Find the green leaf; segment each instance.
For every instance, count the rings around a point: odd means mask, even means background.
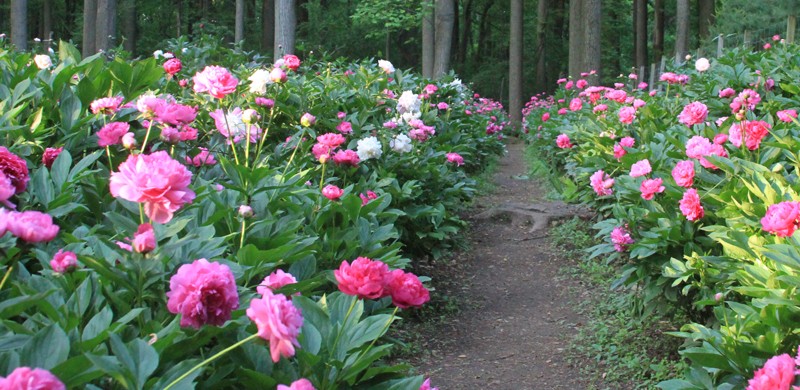
[[[20,363],[26,366],[43,368],[49,370],[66,360],[69,354],[70,348],[70,344],[69,339],[64,331],[56,324],[52,324],[38,331],[22,349],[20,355]]]

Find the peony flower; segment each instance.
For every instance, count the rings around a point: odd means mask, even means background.
[[[284,286],[297,283],[297,281],[295,277],[289,273],[287,273],[280,269],[278,269],[266,277],[260,284],[257,288],[257,292],[263,295],[267,291],[274,291]]]
[[[792,235],[797,228],[798,222],[800,218],[800,202],[787,201],[775,204],[769,206],[764,217],[761,219],[762,229],[767,232],[772,233],[780,237],[788,237]]]
[[[221,99],[234,92],[239,82],[226,68],[218,66],[207,66],[200,72],[196,73],[193,78],[194,84],[193,90],[197,93],[209,93],[213,98]]]
[[[70,251],[64,251],[61,248],[54,256],[52,260],[50,261],[50,265],[54,272],[63,274],[73,270],[73,269],[77,268],[77,257],[75,253]]]
[[[301,125],[305,127],[309,127],[314,125],[316,122],[316,117],[311,114],[306,112],[302,116],[300,120]]]
[[[12,204],[9,200],[15,194],[16,190],[11,181],[5,174],[0,171],[0,203],[5,204],[9,209],[14,209],[16,206]],[[5,230],[4,229],[0,229],[4,234]]]
[[[370,190],[365,194],[359,194],[360,199],[361,198],[362,202],[362,206],[363,206],[369,203],[370,201],[378,198],[378,195],[374,192]]]
[[[728,134],[723,133],[719,133],[714,136],[713,141],[714,144],[721,145],[728,141]]]
[[[700,158],[709,154],[712,144],[710,140],[704,137],[700,136],[694,136],[686,142],[686,155],[691,158]]]
[[[560,108],[557,112],[558,115],[566,115],[567,113],[567,109],[565,108]]]
[[[627,250],[627,246],[636,242],[631,238],[630,233],[627,226],[618,226],[613,229],[610,235],[611,240],[617,252],[623,252]]]
[[[374,158],[379,158],[382,154],[381,144],[376,137],[368,137],[357,141],[357,152],[358,156],[362,161]]]
[[[340,132],[344,134],[348,134],[352,133],[352,126],[351,122],[345,121],[344,121],[337,125],[336,129]]]
[[[272,80],[270,80],[270,72],[266,70],[262,69],[257,69],[248,79],[251,83],[249,90],[250,93],[257,94],[265,94],[267,85],[272,83]],[[259,100],[256,100],[257,105]]]
[[[410,307],[420,307],[430,300],[429,291],[423,285],[417,276],[411,273],[407,273],[398,269],[387,274],[388,281],[387,288],[392,298],[392,303],[396,306],[402,309],[406,309]]]
[[[651,166],[648,159],[644,159],[639,161],[632,165],[631,170],[630,177],[639,177],[644,176],[652,172]]]
[[[549,112],[546,112],[542,114],[541,118],[542,122],[547,122],[550,118],[551,116]]]
[[[50,56],[46,55],[37,55],[35,56],[34,57],[34,62],[40,70],[41,69],[46,69],[52,66],[53,64],[51,59]]]
[[[206,165],[214,165],[218,162],[215,159],[214,155],[209,152],[206,148],[201,147],[197,149],[201,150],[198,154],[193,157],[186,156],[185,159],[186,163],[192,165],[196,167],[200,167]]]
[[[339,200],[344,193],[344,191],[338,187],[334,185],[327,185],[321,190],[322,195],[329,199],[329,200],[334,201]]]
[[[32,211],[16,212],[12,211],[5,214],[6,224],[6,229],[15,236],[27,242],[32,243],[48,242],[54,239],[59,231],[59,226],[54,224],[51,215],[37,211]]]
[[[337,281],[339,290],[348,295],[356,296],[361,299],[377,299],[391,294],[386,283],[390,273],[387,265],[379,260],[374,260],[364,257],[359,257],[350,263],[343,261],[338,269],[333,271]]]
[[[563,149],[572,148],[573,146],[570,141],[569,136],[563,133],[556,137],[556,143],[558,147]]]
[[[788,110],[777,111],[777,116],[781,121],[789,123],[798,118],[798,114],[796,110],[792,109],[786,109]]]
[[[650,179],[644,180],[640,187],[641,197],[646,200],[652,200],[655,194],[664,192],[665,188],[662,184],[662,178],[656,178],[654,179]]]
[[[427,378],[420,387],[419,390],[438,390],[438,388],[436,387],[431,387],[430,380],[430,378]]]
[[[404,91],[398,99],[396,108],[399,114],[411,113],[418,112],[421,106],[421,101],[418,95],[413,93],[412,91]]]
[[[167,223],[172,219],[174,212],[181,208],[185,203],[191,203],[196,194],[189,188],[192,176],[185,166],[174,160],[164,150],[147,155],[142,154],[130,155],[126,161],[119,165],[119,172],[112,172],[110,180],[110,191],[113,197],[119,197],[133,202],[144,203],[145,214],[152,220],[159,223]]]
[[[696,221],[704,216],[704,210],[700,201],[700,198],[696,190],[692,188],[686,191],[679,203],[680,209],[683,215],[690,221]]]
[[[401,153],[407,153],[412,150],[411,139],[404,134],[399,134],[393,138],[390,142],[390,148],[396,152]]]
[[[341,150],[336,152],[333,156],[333,160],[335,164],[340,165],[350,165],[354,167],[357,167],[360,160],[359,156],[355,151],[349,150]]]
[[[703,72],[707,71],[710,67],[710,63],[708,59],[704,58],[699,58],[695,63],[695,69],[699,72]]]
[[[155,116],[155,120],[161,123],[176,126],[183,126],[188,125],[195,120],[197,113],[196,108],[176,103],[169,104],[165,104],[157,106],[154,112]]]
[[[90,103],[90,109],[93,114],[97,114],[101,113],[107,115],[113,114],[118,111],[120,106],[123,101],[123,97],[119,96],[114,97],[109,97],[97,99]]]
[[[693,184],[693,180],[695,175],[694,164],[692,161],[688,160],[678,162],[672,171],[672,175],[677,185],[686,188],[690,188]]]
[[[446,156],[448,162],[451,163],[455,164],[456,166],[460,166],[464,164],[464,160],[462,156],[457,153],[447,153]]]
[[[262,297],[258,299],[252,299],[249,307],[246,311],[247,316],[256,324],[258,336],[268,341],[270,345],[270,354],[273,362],[278,362],[281,356],[288,357],[294,356],[296,347],[300,346],[297,339],[304,321],[300,310],[285,296],[281,294],[275,295],[268,289],[263,291]]]
[[[614,179],[612,178],[602,170],[597,170],[590,178],[590,184],[598,196],[607,196],[613,194]]]
[[[308,379],[302,378],[293,382],[288,386],[280,384],[278,385],[276,390],[315,390],[312,383]]]
[[[720,90],[718,96],[721,98],[726,98],[734,96],[736,93],[734,89],[727,87],[729,88],[727,88]]]
[[[684,107],[682,111],[678,116],[679,122],[686,125],[690,127],[693,125],[703,123],[706,119],[708,112],[707,106],[705,104],[696,101],[689,104]]]
[[[49,371],[40,368],[18,367],[5,378],[0,377],[0,389],[9,390],[65,390],[66,388],[63,382]]]
[[[391,62],[384,60],[379,60],[378,62],[378,66],[382,69],[384,73],[389,74],[394,73],[395,69]]]
[[[582,108],[583,104],[582,100],[579,98],[574,98],[570,101],[569,108],[572,111],[578,111]]]
[[[771,358],[765,363],[763,367],[756,371],[753,378],[749,380],[746,390],[790,390],[794,382],[796,372],[794,359],[789,354],[782,354]]]
[[[270,80],[274,83],[282,83],[286,82],[288,78],[286,73],[282,68],[278,67],[274,67],[270,72],[269,76]]]
[[[209,262],[205,259],[198,259],[191,263],[182,265],[170,280],[170,290],[166,295],[168,300],[167,305],[168,310],[174,314],[181,314],[180,326],[198,329],[203,325],[208,324],[221,327],[231,316],[231,312],[239,307],[239,299],[234,276],[228,266],[215,262]]]
[[[445,102],[440,102],[437,104],[437,108],[440,110],[445,110],[449,109],[449,105]]]
[[[283,56],[283,62],[284,66],[285,66],[292,71],[297,71],[299,68],[301,64],[300,60],[296,55],[292,54],[287,54]]]
[[[575,84],[575,85],[578,89],[582,89],[585,88],[588,84],[588,82],[587,81],[583,79],[579,79]]]
[[[130,124],[123,122],[111,122],[102,127],[97,133],[98,139],[98,146],[104,147],[121,144],[122,138],[130,129]]]
[[[62,151],[63,151],[63,147],[55,148],[50,148],[48,147],[43,154],[42,159],[43,165],[49,169]]]
[[[0,146],[0,171],[8,178],[15,189],[15,193],[18,194],[25,191],[29,178],[29,172],[27,166],[26,161],[15,154],[10,152],[7,148]]]
[[[243,110],[238,107],[225,113],[222,109],[217,109],[209,114],[215,121],[216,128],[220,133],[228,139],[227,142],[239,143],[249,135],[251,142],[256,142],[261,134],[261,129],[256,125],[249,125],[244,122],[243,117]]]
[[[132,244],[132,249],[138,253],[148,253],[155,249],[157,244],[153,227],[150,223],[144,223],[138,226],[137,233],[134,233]]]
[[[181,61],[177,58],[171,58],[166,61],[163,65],[163,69],[168,75],[173,76],[182,70],[182,65]]]
[[[347,140],[341,134],[335,133],[327,133],[316,137],[318,143],[324,145],[330,149],[336,149],[341,145]]]
[[[635,118],[636,111],[634,107],[628,106],[624,106],[619,109],[618,113],[619,121],[624,124],[631,124]]]

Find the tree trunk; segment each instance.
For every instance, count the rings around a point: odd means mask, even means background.
[[[689,13],[689,4],[688,0],[677,0],[676,24],[675,57],[676,62],[684,61],[683,60],[688,51]]]
[[[52,0],[43,0],[42,13],[42,23],[41,36],[43,40],[46,40],[48,45],[52,44],[53,33],[52,14]]]
[[[424,78],[432,78],[433,74],[434,58],[435,54],[434,45],[435,34],[434,19],[434,11],[433,0],[424,0],[423,5],[422,34],[422,74]]]
[[[546,66],[545,58],[546,54],[545,50],[546,30],[549,5],[549,0],[538,0],[536,34],[536,41],[537,45],[535,55],[537,60],[536,77],[536,91],[543,91],[547,89]]]
[[[176,24],[175,22],[176,33],[175,37],[179,39],[182,34],[182,25],[184,12],[183,11],[183,0],[176,0],[176,6],[175,4],[176,14]],[[190,26],[192,24],[187,22]]]
[[[480,63],[481,59],[484,55],[486,38],[488,37],[489,23],[489,19],[488,15],[492,5],[496,3],[493,1],[489,1],[485,3],[483,11],[481,15],[480,23],[479,28],[477,49],[476,50],[474,59],[476,63]]]
[[[597,77],[589,83],[596,84],[600,76],[601,64],[601,21],[602,17],[601,0],[584,0],[583,4],[584,8],[582,14],[584,21],[584,41],[583,70],[588,71],[592,70],[597,71]]]
[[[262,27],[261,44],[262,50],[273,50],[274,46],[275,28],[274,30],[275,14],[274,0],[262,0],[262,8],[261,12],[262,22]]]
[[[241,42],[244,38],[244,27],[245,5],[245,0],[235,0],[235,24],[234,39],[235,43]]]
[[[568,70],[569,76],[578,77],[581,72],[585,70],[583,61],[585,46],[584,39],[585,37],[583,24],[584,20],[582,16],[583,7],[580,0],[571,0],[569,5],[570,9],[569,18],[569,41],[568,64]]]
[[[523,0],[511,0],[510,9],[510,34],[509,67],[509,101],[511,121],[513,126],[518,129],[521,127],[522,116],[521,112],[523,99],[522,94],[522,88],[523,80],[522,76],[523,60]]]
[[[646,68],[648,59],[647,52],[647,0],[634,0],[634,7],[635,43],[634,41],[635,51],[634,61],[637,73],[644,65]]]
[[[653,40],[654,62],[659,62],[664,53],[664,35],[665,31],[664,14],[664,0],[655,0],[654,5],[654,21]]]
[[[122,0],[120,5],[121,23],[121,33],[123,37],[123,45],[125,50],[131,53],[134,53],[136,49],[136,42],[138,30],[137,21],[136,0]]]
[[[27,6],[27,0],[11,0],[11,43],[16,46],[20,50],[28,50],[28,34],[27,29],[28,25]]]
[[[83,23],[82,54],[85,57],[91,56],[97,52],[96,43],[96,16],[97,0],[84,0]]]
[[[274,52],[273,54],[275,62],[285,54],[294,54],[295,44],[296,23],[295,0],[275,0],[275,33]]]
[[[458,57],[462,63],[462,67],[466,63],[467,51],[472,35],[472,18],[473,0],[467,0],[464,9],[462,24],[461,37],[459,41]]]
[[[714,23],[715,17],[714,11],[715,11],[715,0],[698,0],[698,36],[701,41],[707,39],[710,34],[710,26]]]
[[[454,0],[454,19],[452,31],[451,52],[454,59],[452,63],[456,64],[462,61],[460,57],[458,56],[459,52],[458,50],[460,45],[459,41],[460,37],[460,16],[459,12],[460,2],[459,0]],[[455,68],[455,65],[452,66]]]
[[[97,0],[96,32],[95,36],[96,50],[102,50],[107,51],[114,46],[114,39],[116,24],[116,0]]]
[[[436,22],[435,29],[435,52],[433,74],[434,78],[438,78],[446,74],[450,69],[450,61],[452,42],[452,37],[454,18],[454,0],[436,0],[436,7],[435,18]]]

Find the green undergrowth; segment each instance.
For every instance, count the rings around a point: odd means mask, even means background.
[[[528,167],[529,174],[531,178],[537,180],[544,185],[548,185],[548,191],[545,195],[546,198],[552,200],[569,200],[575,192],[576,188],[572,182],[568,180],[560,180],[555,178],[556,176],[550,167],[552,165],[543,160],[537,151],[531,147],[526,147],[524,154],[525,160]]]

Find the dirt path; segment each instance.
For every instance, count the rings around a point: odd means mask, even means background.
[[[579,377],[579,370],[568,363],[565,356],[566,342],[582,321],[573,309],[566,292],[570,281],[557,281],[560,267],[564,265],[550,245],[546,230],[529,233],[530,226],[520,226],[507,219],[471,220],[470,239],[472,249],[456,259],[454,283],[446,283],[440,292],[465,299],[471,304],[444,324],[426,332],[425,339],[430,356],[419,370],[432,378],[432,384],[443,390],[462,389],[586,389],[586,384]],[[534,181],[519,179],[528,172],[523,156],[525,145],[511,141],[508,146],[509,154],[499,162],[499,171],[493,176],[497,189],[476,202],[475,215],[495,205],[509,203],[527,203],[542,199],[545,191]]]

